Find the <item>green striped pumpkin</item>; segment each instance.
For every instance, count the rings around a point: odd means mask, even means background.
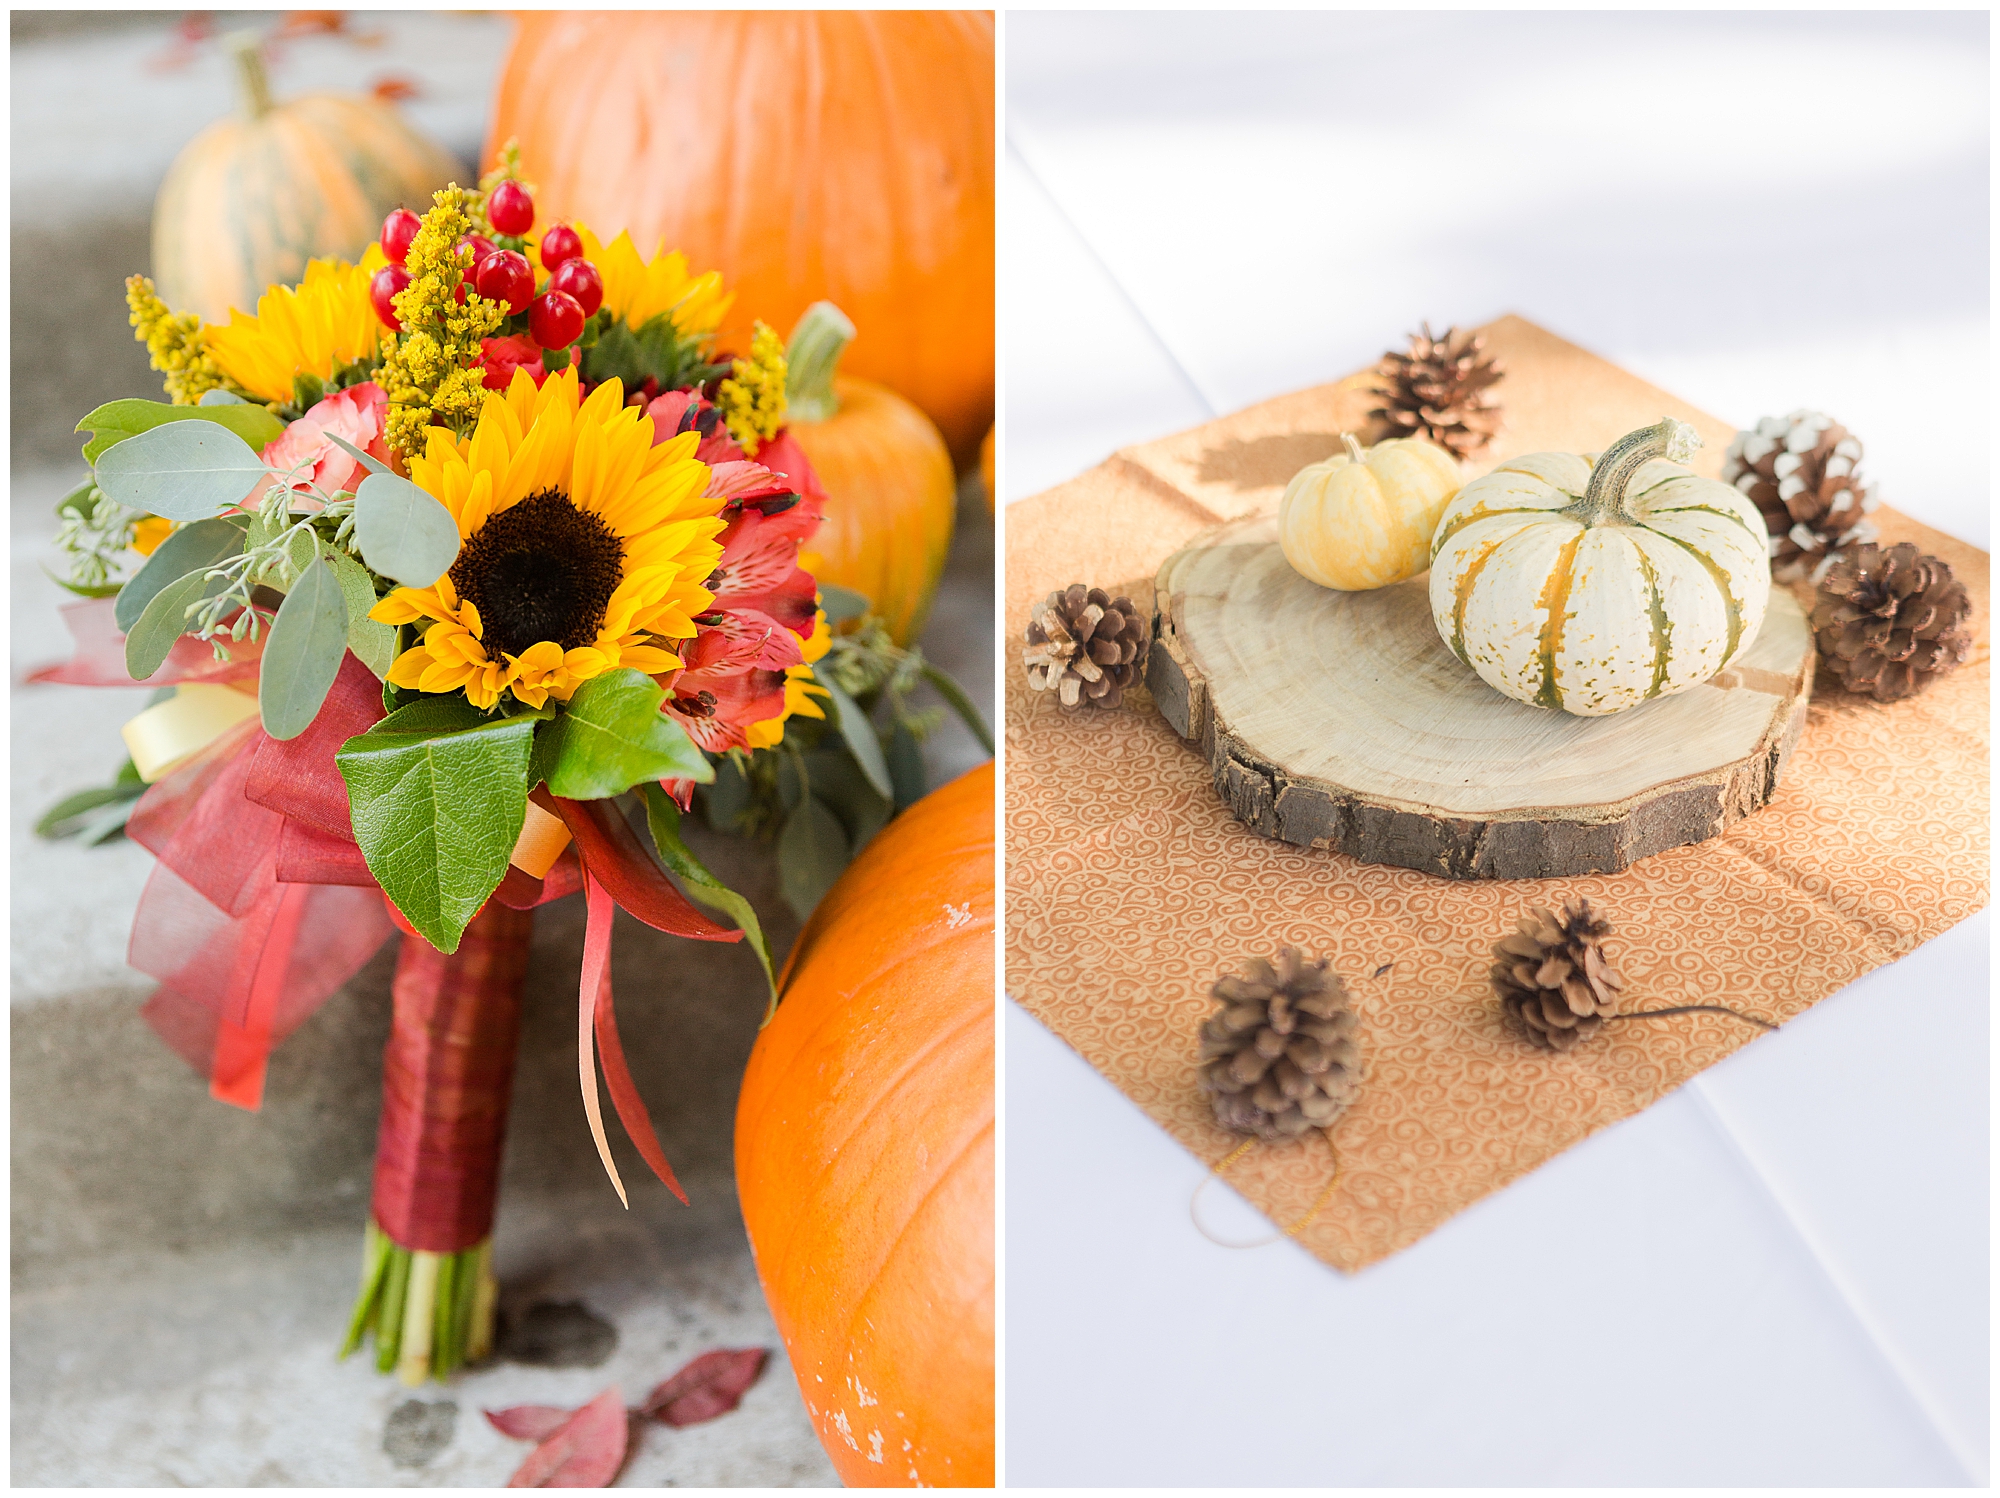
[[[1571,453],[1537,453],[1514,459],[1464,487],[1442,514],[1431,546],[1430,603],[1441,638],[1489,685],[1518,701],[1584,716],[1603,716],[1707,682],[1750,646],[1762,624],[1771,586],[1765,528],[1755,507],[1733,487],[1689,473],[1682,465],[1700,444],[1692,428],[1669,419],[1621,438],[1595,460]]]

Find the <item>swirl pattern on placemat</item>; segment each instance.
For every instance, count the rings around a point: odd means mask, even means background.
[[[1538,1052],[1504,1029],[1487,977],[1491,946],[1529,906],[1588,896],[1617,926],[1609,951],[1626,981],[1623,1010],[1719,1002],[1780,1023],[1976,912],[1989,900],[1986,554],[1883,510],[1884,526],[1946,556],[1974,593],[1980,645],[1970,662],[1917,697],[1890,705],[1816,689],[1805,732],[1769,805],[1705,843],[1659,853],[1620,873],[1528,881],[1452,881],[1269,840],[1236,823],[1214,792],[1203,761],[1134,691],[1120,711],[1063,712],[1029,694],[1015,669],[1007,681],[1007,990],[1207,1165],[1222,1159],[1239,1141],[1218,1127],[1195,1081],[1196,1036],[1215,976],[1287,944],[1334,961],[1361,1017],[1365,1085],[1333,1134],[1343,1169],[1340,1189],[1298,1237],[1322,1261],[1352,1271],[1404,1248],[1465,1207],[1609,1124],[1630,1116],[1764,1032],[1720,1013],[1619,1022],[1569,1053]],[[1329,1169],[1323,1145],[1311,1139],[1253,1149],[1228,1180],[1277,1224],[1296,1222],[1320,1196]],[[1039,576],[1078,562],[1041,555],[1017,559]]]

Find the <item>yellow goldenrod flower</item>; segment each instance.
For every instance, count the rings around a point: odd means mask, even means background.
[[[812,664],[825,656],[830,647],[830,632],[823,610],[817,612],[813,634],[802,646],[804,662],[786,669],[784,710],[779,716],[749,725],[745,731],[747,743],[752,750],[773,747],[783,740],[785,723],[791,716],[802,715],[824,720],[825,715],[810,693],[824,697],[831,696],[812,679]]]
[[[135,274],[126,280],[127,299],[136,339],[146,344],[153,369],[165,374],[165,394],[176,405],[196,405],[206,391],[226,385],[224,376],[206,349],[206,330],[197,314],[174,314],[157,292],[152,279]]]
[[[387,263],[379,245],[371,245],[358,266],[335,260],[311,260],[297,289],[274,285],[259,298],[255,317],[232,309],[230,324],[207,329],[207,345],[216,366],[239,387],[261,400],[282,405],[293,399],[295,377],[304,373],[326,382],[343,366],[374,355],[387,331],[374,313],[368,289],[374,273]]]
[[[450,571],[429,588],[397,588],[369,616],[392,626],[430,620],[420,642],[396,658],[387,680],[428,693],[464,692],[474,707],[492,709],[505,691],[532,708],[567,699],[584,680],[627,666],[654,676],[681,667],[671,642],[696,634],[694,619],[714,598],[702,584],[720,563],[721,497],[704,497],[710,470],[693,456],[700,436],[689,431],[655,447],[651,422],[635,407],[625,407],[621,381],[606,380],[581,402],[575,370],[548,376],[540,386],[518,369],[505,395],[489,391],[470,437],[431,427],[425,452],[408,460],[410,479],[442,502],[457,522],[462,548]]]
[[[783,343],[769,326],[760,321],[754,325],[750,359],[733,361],[732,377],[720,383],[716,401],[730,432],[748,456],[754,458],[762,443],[774,437],[783,425],[787,409],[786,383],[787,365]]]
[[[596,267],[603,284],[604,306],[636,332],[657,315],[669,314],[676,330],[684,337],[706,336],[718,328],[735,298],[724,290],[720,272],[713,271],[691,276],[686,258],[681,252],[664,253],[664,239],[659,242],[650,261],[642,258],[628,232],[622,232],[606,246],[581,223],[574,225],[584,248],[584,257]],[[539,249],[531,247],[530,257],[540,272]]]
[[[479,418],[486,394],[480,362],[482,340],[497,333],[505,318],[498,303],[469,293],[461,305],[456,297],[471,253],[458,247],[458,240],[472,228],[467,206],[479,196],[454,186],[439,190],[406,254],[405,267],[412,280],[395,298],[395,310],[404,331],[393,341],[376,378],[390,401],[385,433],[389,447],[408,462],[425,449],[429,429],[439,422],[459,432]]]

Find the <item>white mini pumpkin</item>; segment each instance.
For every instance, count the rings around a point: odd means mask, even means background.
[[[1443,641],[1490,686],[1519,701],[1584,716],[1602,716],[1703,684],[1751,645],[1763,621],[1771,586],[1765,527],[1755,507],[1733,487],[1696,476],[1681,466],[1701,444],[1691,426],[1670,419],[1620,438],[1595,460],[1571,453],[1537,453],[1514,459],[1462,488],[1441,517],[1433,542],[1428,597]]]
[[[1430,540],[1446,504],[1459,489],[1461,475],[1456,461],[1444,450],[1419,439],[1391,439],[1364,450],[1350,433],[1341,433],[1345,451],[1302,469],[1288,484],[1279,509],[1279,539],[1283,553],[1294,570],[1321,586],[1348,591],[1373,590],[1417,575],[1430,565]]]

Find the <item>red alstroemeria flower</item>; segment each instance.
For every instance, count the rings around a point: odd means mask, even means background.
[[[699,632],[694,643],[680,650],[685,664],[680,671],[659,678],[668,693],[662,709],[677,719],[701,748],[713,754],[747,746],[746,727],[784,713],[784,670],[758,666],[755,658],[769,636],[741,636],[724,627],[707,627]]]
[[[329,439],[335,435],[384,463],[390,458],[384,434],[387,395],[372,381],[340,390],[318,402],[259,454],[270,468],[295,474],[290,487],[301,492],[314,485],[327,496],[356,489],[364,472],[361,464]]]
[[[708,613],[729,615],[744,621],[750,630],[765,622],[782,627],[801,641],[812,636],[818,587],[812,575],[797,564],[801,541],[787,511],[769,517],[750,507],[735,514],[720,538],[724,550],[718,568],[703,584],[715,596]],[[798,663],[797,644],[793,642],[791,660],[759,662],[779,666]]]

